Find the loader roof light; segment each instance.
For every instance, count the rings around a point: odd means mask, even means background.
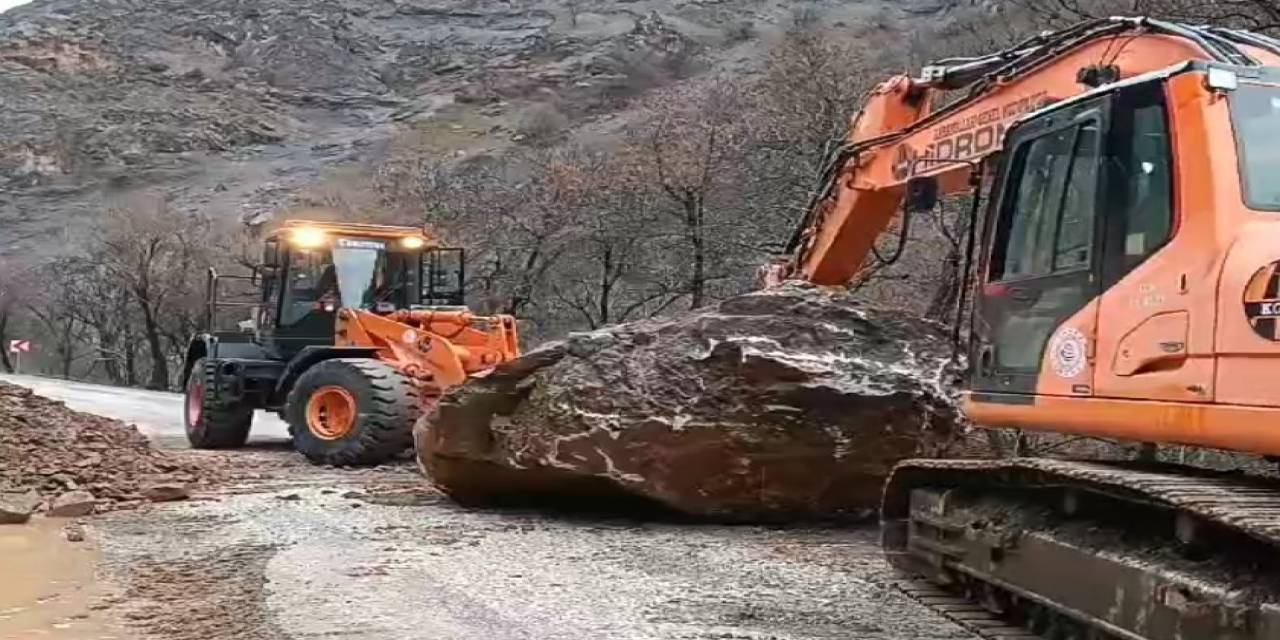
[[[1231,70],[1218,68],[1210,67],[1208,71],[1206,81],[1209,88],[1221,91],[1233,91],[1237,89],[1239,85],[1239,80],[1237,74]]]
[[[327,239],[327,235],[324,230],[313,227],[301,227],[292,231],[290,239],[295,246],[302,248],[317,248],[323,246]]]
[[[402,239],[401,242],[401,246],[406,249],[413,250],[420,249],[425,245],[425,241],[422,237],[410,236]]]

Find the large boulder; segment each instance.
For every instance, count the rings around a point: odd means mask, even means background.
[[[957,432],[960,418],[952,393],[951,344],[943,327],[906,313],[874,310],[856,302],[846,290],[790,283],[780,288],[740,296],[681,317],[637,322],[571,336],[568,340],[545,346],[449,393],[414,429],[418,455],[423,471],[443,490],[463,504],[548,502],[588,508],[617,506],[621,500],[666,507],[692,516],[731,521],[766,521],[863,518],[875,512],[883,480],[897,460],[930,452]]]

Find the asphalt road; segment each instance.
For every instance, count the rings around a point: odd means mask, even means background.
[[[109,386],[24,375],[0,374],[0,380],[31,388],[38,394],[64,402],[72,409],[114,418],[136,425],[139,430],[159,446],[176,449],[187,448],[183,422],[183,396],[179,394]],[[287,426],[274,414],[260,411],[255,414],[250,440],[252,444],[278,443],[288,439]]]
[[[906,597],[895,586],[900,578],[882,561],[875,528],[730,526],[641,520],[622,514],[466,509],[452,503],[406,462],[358,471],[312,467],[288,447],[277,444],[233,452],[185,451],[239,472],[240,481],[195,495],[193,500],[86,518],[94,584],[75,586],[102,595],[83,613],[20,637],[72,638],[70,624],[89,620],[114,632],[82,637],[175,640],[962,640],[974,637],[936,612]],[[72,407],[133,422],[162,446],[183,446],[180,395],[5,376]],[[279,421],[262,419],[255,428],[257,442],[280,442],[284,432]]]

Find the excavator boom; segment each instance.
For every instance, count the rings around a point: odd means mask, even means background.
[[[1002,150],[1007,129],[1029,114],[1097,90],[1099,86],[1163,71],[1194,61],[1254,67],[1280,61],[1280,42],[1267,37],[1231,29],[1193,28],[1146,18],[1113,18],[1085,23],[1063,31],[1041,35],[987,57],[939,61],[925,68],[918,78],[900,74],[878,85],[851,123],[848,136],[830,164],[821,189],[788,243],[789,261],[767,280],[798,278],[822,284],[844,284],[865,267],[877,236],[890,226],[903,200],[909,178],[929,176],[937,179],[940,195],[967,192],[976,165]],[[944,104],[950,92],[964,93]]]

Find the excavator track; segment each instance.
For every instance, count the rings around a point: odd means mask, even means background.
[[[1169,465],[1087,462],[1035,458],[999,460],[914,460],[901,463],[886,486],[883,509],[884,546],[891,564],[936,586],[936,593],[917,582],[906,583],[904,591],[968,627],[983,638],[1013,638],[1161,640],[1280,640],[1280,481]]]
[[[1039,640],[1040,636],[1025,628],[1010,624],[1004,617],[969,599],[949,592],[932,583],[922,580],[905,581],[897,585],[898,589],[914,600],[932,609],[959,626],[971,632],[977,637],[986,640]]]

